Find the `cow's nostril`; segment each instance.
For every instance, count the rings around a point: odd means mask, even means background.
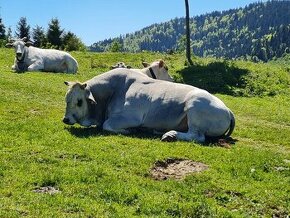
[[[69,124],[70,123],[69,120],[70,122],[69,118],[65,118],[67,117],[63,118],[63,122],[66,124]]]

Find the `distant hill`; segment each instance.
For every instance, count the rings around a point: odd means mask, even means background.
[[[251,4],[246,7],[219,12],[217,11],[191,18],[191,28],[192,46],[194,55],[202,57],[210,57],[208,56],[231,58],[243,58],[247,59],[267,61],[274,58],[278,58],[282,56],[286,53],[290,53],[290,1],[286,0],[271,0],[273,1],[255,3]],[[90,46],[90,51],[106,51],[112,49],[112,45],[117,46],[117,50],[129,52],[138,52],[143,50],[164,52],[167,51],[183,51],[185,39],[184,34],[185,18],[176,18],[164,23],[154,24],[144,28],[131,34],[127,34],[116,38],[112,38],[97,42]]]

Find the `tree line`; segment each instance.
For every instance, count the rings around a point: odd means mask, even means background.
[[[14,36],[10,27],[6,29],[5,25],[2,21],[2,18],[0,18],[0,47],[4,47],[7,42],[11,39],[16,38],[20,39],[26,37],[33,42],[35,47],[44,48],[51,48],[69,51],[81,50],[85,50],[87,48],[84,44],[75,34],[70,31],[66,31],[61,28],[59,20],[56,18],[51,19],[46,30],[42,27],[37,25],[31,30],[31,28],[27,21],[26,17],[21,17],[18,22],[16,28]]]
[[[246,59],[250,59],[254,61],[266,61],[283,56],[285,54],[290,53],[290,1],[286,0],[273,0],[266,2],[259,2],[251,4],[245,7],[219,12],[218,11],[194,17],[190,19],[191,39],[191,48],[194,55],[205,57],[221,57],[235,59],[239,58]],[[176,18],[166,22],[152,25],[135,32],[131,34],[127,34],[97,42],[90,46],[91,51],[105,51],[117,48],[119,51],[130,52],[138,52],[144,50],[164,52],[168,51],[181,52],[185,51],[186,40],[185,33],[185,18]]]

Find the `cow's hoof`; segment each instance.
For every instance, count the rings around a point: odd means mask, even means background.
[[[174,131],[170,131],[166,133],[162,136],[161,141],[170,142],[172,142],[177,141],[176,132]]]

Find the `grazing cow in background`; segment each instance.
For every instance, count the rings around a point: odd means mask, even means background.
[[[121,68],[125,68],[129,69],[133,68],[130,66],[126,66],[124,62],[120,62],[116,63],[116,64],[111,66],[111,69]]]
[[[70,54],[66,52],[53,49],[42,49],[31,46],[33,44],[25,38],[15,40],[11,40],[10,42],[6,44],[6,47],[14,47],[16,55],[14,63],[11,69],[18,72],[29,71],[38,71],[57,72],[72,73],[76,73],[78,69],[78,63]]]
[[[119,68],[97,76],[83,83],[73,82],[64,82],[69,88],[65,98],[66,102],[66,110],[63,122],[66,124],[72,125],[76,123],[88,127],[93,125],[100,126],[105,130],[115,133],[128,134],[131,128],[146,128],[160,132],[165,132],[161,140],[165,141],[180,140],[204,142],[206,136],[212,137],[229,136],[233,132],[235,124],[235,119],[233,113],[221,100],[204,90],[188,85],[152,79],[143,74],[134,72],[134,70]]]

